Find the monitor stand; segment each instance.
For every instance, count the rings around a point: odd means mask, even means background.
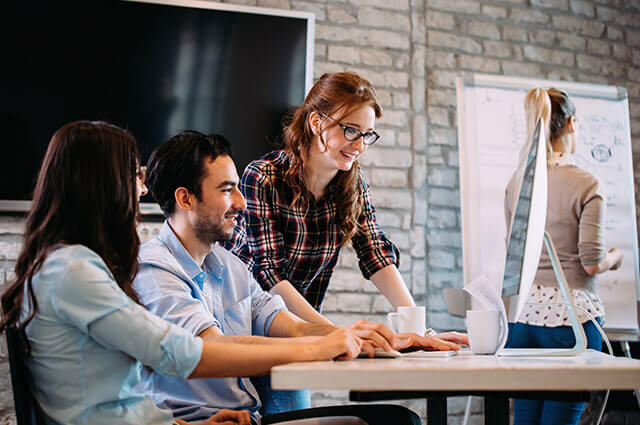
[[[499,356],[506,356],[510,357],[517,356],[575,356],[581,353],[585,350],[587,345],[586,336],[582,325],[579,321],[573,299],[563,271],[550,235],[545,230],[544,235],[544,241],[552,263],[552,265],[564,303],[567,307],[567,312],[575,337],[575,344],[573,348],[512,348],[504,349],[496,354]],[[528,294],[519,294],[519,296],[528,296]]]

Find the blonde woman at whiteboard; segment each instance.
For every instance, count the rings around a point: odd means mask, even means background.
[[[542,117],[547,137],[548,163],[548,200],[546,230],[551,235],[575,303],[602,323],[605,314],[602,302],[598,297],[596,289],[598,273],[616,269],[622,264],[622,254],[617,248],[605,251],[605,197],[602,186],[596,177],[572,163],[572,155],[575,151],[578,131],[575,106],[566,92],[553,88],[546,90],[537,87],[526,94],[525,101],[528,141],[538,120]],[[543,249],[539,265],[529,297],[532,304],[525,305],[517,323],[510,323],[507,346],[513,348],[570,348],[576,343],[564,305],[552,304],[561,297],[547,251]],[[562,424],[577,424],[584,407],[585,402],[566,402],[531,400],[516,400],[514,404],[515,418],[514,425],[533,424],[539,425]],[[583,324],[589,348],[601,350],[602,340],[597,328],[579,308],[578,315]],[[505,207],[507,222],[510,222],[514,181],[513,177],[506,190]]]

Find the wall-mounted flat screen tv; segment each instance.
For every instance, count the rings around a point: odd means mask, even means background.
[[[7,2],[1,7],[0,28],[3,64],[0,68],[0,127],[2,131],[0,154],[0,211],[27,211],[37,173],[52,133],[66,123],[78,120],[104,120],[130,130],[138,140],[142,163],[146,161],[153,149],[177,131],[188,129],[224,134],[231,142],[240,174],[248,162],[270,150],[280,135],[283,116],[293,107],[301,104],[312,81],[314,16],[308,13],[236,6],[205,1],[58,0],[37,2]],[[160,212],[148,194],[142,207],[143,212]]]

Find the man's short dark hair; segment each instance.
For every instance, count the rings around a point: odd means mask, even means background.
[[[219,156],[224,155],[232,157],[231,146],[228,140],[222,136],[217,134],[208,135],[195,131],[183,131],[170,138],[153,151],[148,162],[146,184],[149,190],[162,209],[164,215],[167,219],[174,214],[176,204],[174,196],[175,190],[180,187],[184,187],[201,201],[201,185],[205,175],[205,160],[213,161]]]

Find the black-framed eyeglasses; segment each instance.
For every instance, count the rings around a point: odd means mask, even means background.
[[[362,132],[358,129],[350,126],[347,126],[332,118],[323,113],[319,113],[319,115],[334,122],[342,128],[344,132],[344,136],[348,141],[353,142],[357,141],[362,137],[364,145],[373,145],[381,136],[374,131]]]

